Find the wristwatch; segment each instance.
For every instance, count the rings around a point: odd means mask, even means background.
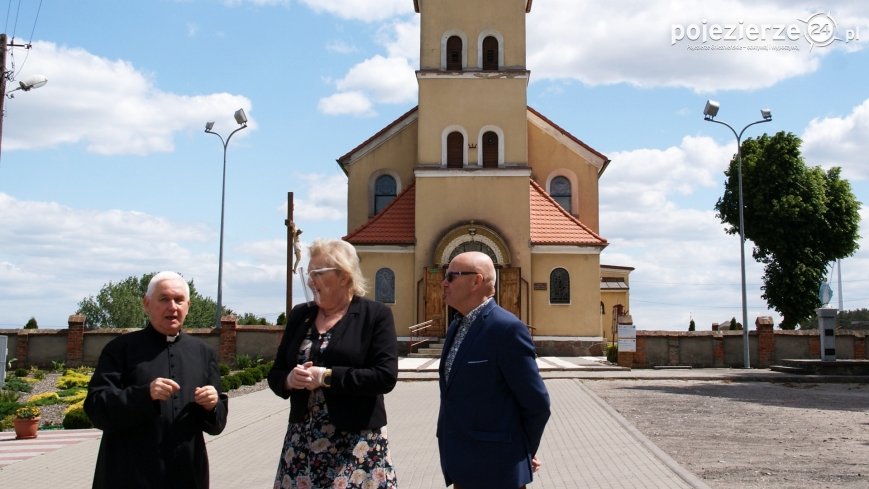
[[[326,369],[324,375],[322,383],[323,387],[330,388],[328,387],[331,387],[332,369]]]

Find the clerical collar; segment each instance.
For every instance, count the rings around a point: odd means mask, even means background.
[[[173,343],[177,340],[180,335],[180,333],[177,334],[173,336],[166,336],[166,339],[167,343]]]

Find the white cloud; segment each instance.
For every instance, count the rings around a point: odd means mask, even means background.
[[[700,47],[711,48],[749,46],[775,48],[794,46],[796,51],[703,50],[689,51],[688,46],[698,46],[685,40],[671,43],[674,26],[725,24],[744,25],[777,24],[803,26],[797,19],[807,17],[805,7],[795,4],[750,3],[734,0],[710,3],[691,1],[633,3],[629,10],[620,2],[592,2],[578,3],[572,0],[551,0],[544,8],[534,9],[528,17],[528,65],[537,81],[549,79],[574,79],[589,85],[601,85],[626,83],[641,87],[684,87],[699,92],[733,89],[748,90],[771,86],[783,80],[811,73],[818,69],[821,58],[845,44],[839,43],[831,47],[814,49],[802,38],[793,42],[777,41],[772,38],[776,32],[769,33],[766,41],[709,41]],[[840,19],[850,22],[852,17]]]
[[[357,52],[356,46],[350,43],[343,41],[333,40],[328,42],[326,47],[327,51],[342,54],[349,54]]]
[[[850,114],[844,117],[836,117],[816,118],[811,121],[802,136],[803,143],[801,150],[809,165],[820,165],[826,167],[838,166],[843,168],[843,174],[845,178],[863,180],[869,178],[869,167],[866,163],[866,156],[869,152],[869,98],[861,104],[854,108]]]
[[[359,91],[351,91],[337,93],[321,99],[318,103],[318,109],[322,112],[328,115],[343,115],[366,116],[371,116],[375,114],[371,100],[363,93]]]
[[[293,216],[295,220],[322,221],[341,221],[346,219],[347,201],[347,178],[342,172],[329,175],[317,174],[307,174],[295,175],[295,179],[304,183],[307,188],[306,196],[294,196],[294,211]],[[280,211],[283,216],[287,214],[287,203],[280,205]]]
[[[417,94],[414,70],[405,58],[387,58],[377,55],[352,67],[345,77],[336,83],[338,89],[342,91],[357,91],[367,93],[377,102],[393,104],[406,103],[413,103],[416,99]]]
[[[150,76],[137,70],[126,60],[111,60],[93,55],[81,49],[63,47],[47,42],[35,42],[27,64],[28,73],[40,73],[48,78],[48,85],[6,102],[7,119],[16,122],[4,125],[3,150],[47,148],[65,144],[84,144],[91,153],[106,155],[132,154],[137,155],[173,151],[176,133],[193,130],[201,131],[203,120],[217,120],[216,131],[223,124],[234,125],[230,116],[240,107],[244,108],[251,120],[248,126],[257,127],[251,116],[251,103],[246,97],[224,93],[190,96],[167,93],[156,88]],[[39,126],[39,131],[27,130]]]
[[[370,22],[383,21],[399,15],[405,15],[413,13],[413,3],[409,0],[301,0],[301,3],[307,6],[316,12],[334,15],[344,19]]]

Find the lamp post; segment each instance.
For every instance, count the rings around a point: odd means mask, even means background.
[[[742,177],[741,144],[741,138],[746,129],[754,125],[772,121],[772,115],[770,109],[761,109],[762,120],[755,121],[745,126],[739,133],[731,126],[725,122],[714,120],[719,110],[719,102],[707,100],[704,110],[704,120],[726,126],[732,131],[737,141],[738,198],[739,214],[741,277],[743,343],[744,365],[746,369],[750,368],[749,343],[747,316],[746,281],[745,260],[744,246],[745,242],[744,219],[744,211]]]
[[[225,191],[226,169],[226,161],[227,147],[232,136],[237,132],[247,127],[247,118],[242,108],[238,109],[234,114],[234,118],[240,126],[231,132],[225,140],[221,135],[213,131],[214,121],[210,121],[206,123],[205,132],[215,135],[220,138],[223,148],[223,173],[222,184],[221,207],[220,232],[219,259],[218,284],[215,326],[218,330],[221,326],[222,300],[222,281],[223,259],[224,221]]]
[[[13,80],[13,73],[6,70],[6,60],[9,47],[23,47],[30,49],[30,44],[22,45],[8,42],[8,36],[4,33],[0,33],[0,142],[2,142],[2,133],[3,119],[5,115],[4,103],[6,98],[13,98],[12,92],[19,90],[26,91],[44,86],[48,81],[46,77],[42,75],[34,75],[26,78],[18,82],[18,86],[7,92],[7,81]]]

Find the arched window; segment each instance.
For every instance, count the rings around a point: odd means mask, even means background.
[[[563,268],[555,268],[550,274],[549,286],[550,294],[550,304],[570,304],[570,281],[568,272]]]
[[[374,197],[374,214],[379,213],[384,208],[396,197],[397,191],[397,187],[395,179],[390,175],[381,175],[375,180]]]
[[[381,268],[376,272],[375,279],[375,300],[384,303],[395,303],[395,274],[390,268]]]
[[[482,69],[485,71],[493,71],[498,70],[499,53],[498,50],[498,40],[492,36],[488,36],[483,39],[482,47],[483,53],[483,58]]]
[[[485,168],[497,168],[499,159],[498,150],[499,145],[497,132],[488,131],[483,134],[482,146],[482,166]]]
[[[458,36],[450,36],[447,41],[446,46],[447,51],[446,56],[446,70],[451,71],[462,71],[462,52],[463,48],[462,43],[462,39]]]
[[[453,131],[447,137],[447,168],[463,168],[464,148],[464,136],[459,131]]]
[[[550,196],[563,208],[569,213],[572,213],[572,208],[571,204],[572,200],[572,194],[570,181],[565,177],[559,176],[552,179],[550,183]]]

